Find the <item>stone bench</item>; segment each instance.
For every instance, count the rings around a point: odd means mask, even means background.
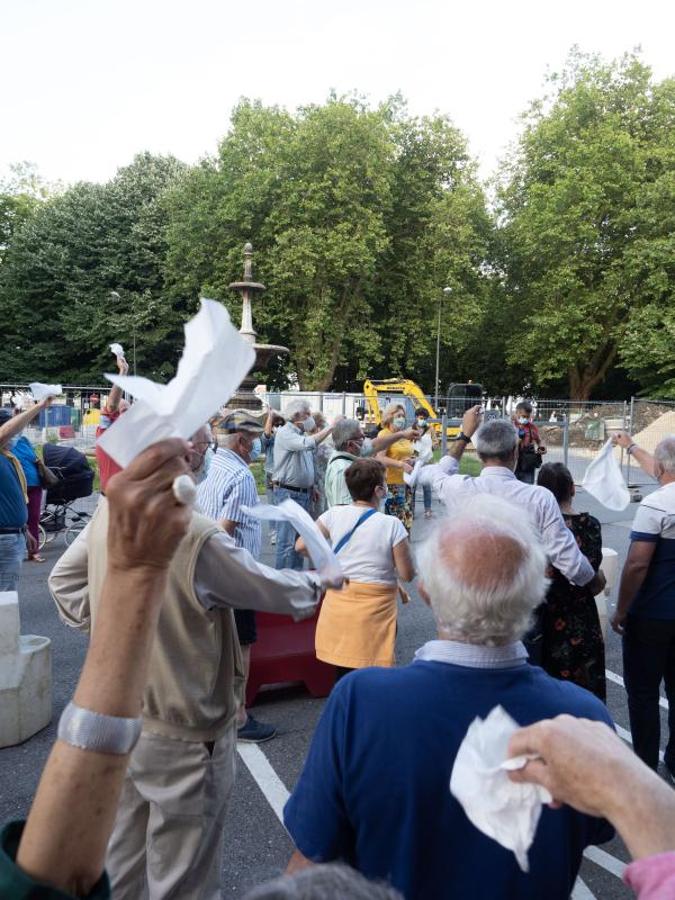
[[[21,635],[18,599],[16,592],[0,592],[0,748],[21,743],[48,725],[51,719],[52,703],[51,643],[49,638],[33,635]]]

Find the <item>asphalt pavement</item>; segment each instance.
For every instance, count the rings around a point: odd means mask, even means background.
[[[296,782],[324,701],[312,698],[297,686],[259,693],[254,712],[257,718],[274,723],[279,730],[276,739],[259,747],[243,746],[232,803],[226,826],[226,849],[223,867],[223,897],[239,898],[252,886],[283,871],[293,846],[278,818],[285,798]],[[60,536],[45,548],[46,563],[24,565],[20,593],[22,632],[48,636],[52,640],[53,664],[53,717],[50,726],[23,744],[0,750],[0,821],[26,816],[42,769],[54,738],[59,714],[72,695],[86,650],[87,638],[61,624],[47,590],[47,574],[65,548]],[[632,894],[620,881],[620,873],[629,856],[619,838],[588,853],[594,858],[584,860],[574,897],[578,900],[631,898]],[[411,604],[400,607],[397,653],[398,664],[407,664],[418,647],[435,635],[432,615],[413,588]],[[621,566],[626,556],[635,504],[620,513],[610,513],[582,491],[578,492],[576,508],[596,514],[603,526],[603,544],[618,551]],[[620,639],[609,629],[606,648],[607,668],[614,680],[608,680],[608,707],[623,737],[629,738],[629,724],[624,690],[620,682],[622,671]],[[412,538],[413,546],[423,540],[444,510],[434,501],[434,520],[423,520],[420,491]],[[265,539],[263,561],[273,565],[273,549]],[[662,735],[666,734],[666,712],[662,709]],[[616,587],[609,600],[610,606],[615,602]]]

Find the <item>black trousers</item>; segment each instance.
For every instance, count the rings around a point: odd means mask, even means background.
[[[647,765],[656,771],[658,764],[660,737],[660,719],[659,692],[661,681],[665,681],[665,689],[669,704],[668,720],[670,733],[665,753],[665,760],[670,769],[675,771],[675,620],[649,619],[629,615],[626,621],[623,643],[624,679],[628,696],[628,707],[634,750]]]

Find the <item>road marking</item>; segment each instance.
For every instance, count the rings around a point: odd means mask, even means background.
[[[573,888],[571,895],[571,900],[596,900],[596,897],[590,890],[580,877],[578,877]]]
[[[618,736],[628,743],[632,745],[633,742],[631,733],[626,729],[615,723],[615,728]],[[659,751],[659,757],[660,761],[664,762],[664,755],[663,751]]]
[[[607,669],[605,672],[607,679],[618,685],[625,688],[625,683],[623,678],[619,675]],[[659,697],[659,705],[663,708],[667,710],[669,709],[669,703],[665,698]]]
[[[283,808],[290,796],[289,792],[279,777],[260,747],[255,744],[238,742],[237,751],[283,827]]]
[[[621,879],[627,864],[603,850],[595,846],[589,846],[584,851],[584,857],[596,864]]]

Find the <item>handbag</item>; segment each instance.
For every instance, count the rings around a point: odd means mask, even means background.
[[[60,480],[56,474],[38,457],[36,459],[36,464],[41,485],[44,490],[57,484]]]

